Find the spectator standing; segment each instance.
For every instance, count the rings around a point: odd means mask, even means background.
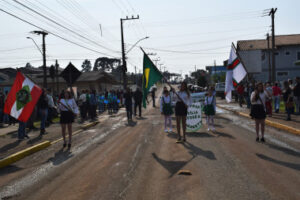
[[[124,102],[127,114],[128,124],[131,120],[132,122],[132,94],[129,88],[126,88],[126,92],[124,94]]]
[[[42,93],[39,99],[38,103],[39,115],[41,120],[40,131],[40,135],[46,134],[45,133],[45,128],[48,112],[48,100],[47,95],[45,89],[44,90],[43,88]]]
[[[53,123],[52,120],[55,113],[55,106],[53,98],[51,94],[51,90],[49,88],[47,91],[48,107],[48,113],[47,120],[47,124],[51,124]]]
[[[139,117],[141,117],[142,110],[141,109],[143,95],[139,88],[137,87],[135,92],[134,93],[134,116],[136,116],[137,106],[139,110]]]
[[[172,99],[170,95],[170,93],[167,88],[168,87],[164,87],[163,92],[163,94],[160,100],[160,110],[162,115],[164,115],[165,121],[165,132],[172,132],[172,119],[171,117],[173,113],[173,109],[171,103],[172,103]]]
[[[294,99],[296,108],[296,115],[300,115],[300,77],[296,77],[296,84],[293,90],[294,95]]]
[[[240,107],[242,107],[244,96],[244,87],[242,83],[237,87],[238,99]]]
[[[266,84],[265,90],[268,94],[268,97],[266,99],[266,114],[268,114],[271,118],[272,114],[272,95],[273,91],[271,86],[269,82],[267,83]]]
[[[287,113],[287,117],[286,120],[289,121],[291,120],[291,115],[293,111],[294,107],[293,97],[292,90],[290,87],[289,83],[290,82],[286,81],[284,83],[283,100],[285,104],[285,108]]]
[[[153,103],[153,107],[157,107],[155,105],[155,95],[156,89],[154,88],[152,88],[151,93]]]
[[[97,101],[96,91],[94,90],[93,90],[90,92],[89,103],[89,107],[90,111],[89,112],[91,120],[94,121],[96,118]]]
[[[4,109],[5,97],[3,92],[2,91],[1,89],[0,92],[0,127],[1,127],[4,120],[3,121],[4,117]]]
[[[82,94],[79,97],[79,99],[78,104],[80,108],[81,122],[83,123],[85,121],[87,113],[87,100],[86,91],[84,90],[82,90]]]
[[[274,112],[277,113],[279,112],[280,104],[280,97],[282,93],[282,92],[276,81],[274,85],[272,88],[273,97],[274,101]]]

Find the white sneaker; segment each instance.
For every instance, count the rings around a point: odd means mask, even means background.
[[[165,130],[164,130],[166,134],[168,131],[166,128]]]
[[[207,128],[207,131],[210,131],[210,128]]]
[[[169,131],[169,133],[172,133],[172,128],[170,128]]]

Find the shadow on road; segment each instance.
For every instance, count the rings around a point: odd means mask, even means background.
[[[66,161],[72,157],[73,157],[73,156],[72,152],[68,149],[66,151],[62,151],[64,150],[63,148],[61,149],[57,152],[56,152],[54,157],[51,158],[47,161],[51,161],[53,164],[54,165],[59,165]]]
[[[11,165],[9,166],[8,166],[4,168],[0,171],[0,176],[3,176],[8,174],[13,173],[22,169],[24,168],[20,168],[16,166]]]
[[[136,120],[146,120],[148,118],[144,117],[136,117]]]
[[[34,138],[29,140],[27,143],[28,144],[33,144],[41,140],[42,139],[42,135],[38,135],[38,136]]]
[[[280,151],[286,154],[291,155],[296,157],[300,157],[300,153],[297,152],[287,148],[278,146],[273,144],[268,144],[267,142],[267,146],[268,146],[273,149]]]
[[[180,170],[187,164],[194,159],[194,156],[190,159],[186,161],[167,161],[160,158],[154,153],[152,153],[153,158],[163,167],[167,170],[168,170],[170,174],[169,178],[170,178],[174,175]]]
[[[0,148],[0,153],[2,153],[7,152],[7,151],[16,147],[20,144],[21,141],[19,140],[14,141],[16,142],[10,143]]]
[[[205,132],[188,132],[187,131],[186,136],[191,137],[198,137],[202,138],[209,137],[207,138],[213,137],[214,137],[214,136]]]
[[[218,131],[215,131],[214,134],[218,136],[216,137],[226,137],[232,139],[237,139],[235,137],[229,134]]]
[[[136,126],[137,122],[133,121],[130,121],[124,125],[132,127]]]
[[[213,152],[211,151],[207,151],[203,150],[200,148],[188,142],[184,142],[186,143],[183,143],[183,145],[188,151],[189,149],[189,153],[194,157],[199,156],[207,157],[205,158],[212,160],[217,160]]]
[[[300,164],[291,163],[277,160],[269,157],[262,154],[257,153],[256,155],[260,158],[267,161],[272,162],[279,165],[293,169],[300,171]]]

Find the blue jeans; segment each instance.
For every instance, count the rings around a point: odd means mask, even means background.
[[[48,114],[48,109],[40,109],[39,114],[40,112],[41,122],[40,130],[45,130],[45,126]]]
[[[275,112],[278,112],[280,107],[280,96],[274,96],[274,108]]]
[[[24,122],[19,121],[18,136],[19,139],[24,139],[24,138],[26,134],[26,123]]]

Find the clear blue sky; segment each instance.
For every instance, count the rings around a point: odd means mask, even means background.
[[[139,43],[148,53],[158,53],[153,58],[161,57],[159,63],[163,63],[169,71],[186,74],[194,70],[195,66],[199,69],[213,64],[215,59],[218,64],[222,64],[223,60],[228,58],[231,42],[244,39],[263,39],[270,30],[271,20],[269,16],[261,17],[264,10],[274,7],[278,8],[276,15],[276,34],[296,34],[300,33],[299,21],[300,17],[299,11],[300,5],[300,0],[226,0],[212,0],[208,1],[200,0],[150,0],[39,0],[19,0],[19,1],[53,19],[57,22],[69,27],[80,35],[75,36],[62,28],[58,29],[54,24],[34,14],[11,0],[0,0],[0,7],[29,21],[57,34],[101,53],[93,52],[74,45],[57,38],[50,34],[46,37],[47,45],[48,65],[53,64],[55,59],[59,60],[60,66],[65,67],[71,60],[79,69],[83,60],[88,57],[92,62],[103,53],[110,56],[121,57],[120,30],[120,18],[139,14],[140,20],[126,21],[124,25],[125,41],[128,45],[127,49],[138,40],[146,36],[151,37]],[[25,38],[31,36],[40,46],[42,38],[28,33],[37,29],[18,20],[4,13],[0,12],[0,68],[12,66],[17,67],[24,66],[26,62],[31,61],[32,65],[38,66],[42,65],[41,56],[31,40]],[[136,47],[127,55],[129,71],[133,72],[136,65],[138,71],[142,69],[142,52]],[[88,38],[90,41],[84,40],[81,36]],[[99,23],[102,28],[102,37],[100,30]]]

